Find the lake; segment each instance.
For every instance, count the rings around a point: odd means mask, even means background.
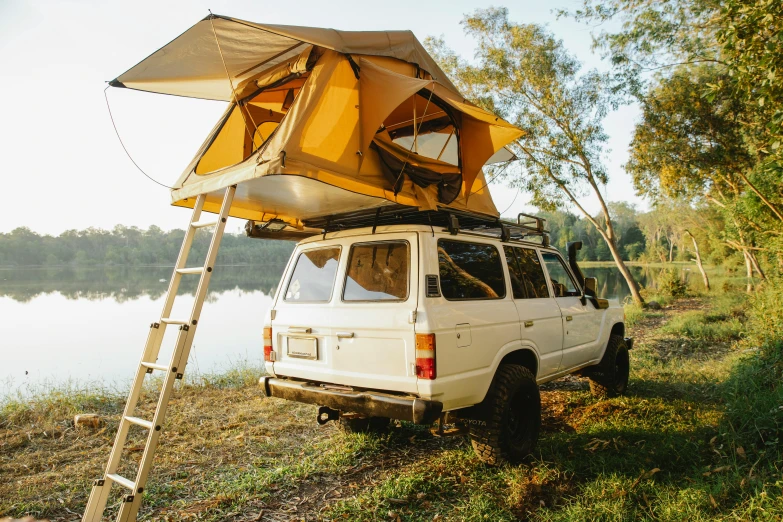
[[[72,379],[78,382],[96,381],[120,387],[128,387],[146,340],[150,323],[158,321],[171,272],[171,267],[121,267],[69,268],[0,270],[0,397],[45,383],[58,384]],[[284,266],[219,266],[211,280],[209,295],[204,305],[187,372],[217,372],[239,364],[259,366],[263,363],[262,324]],[[599,296],[624,300],[629,293],[624,280],[615,267],[585,267],[585,275],[597,277]],[[172,317],[188,316],[198,278],[193,277],[183,279]],[[660,269],[630,267],[642,286],[653,286]],[[163,345],[173,347],[177,328],[170,328]],[[699,280],[697,272],[690,277],[692,283]]]

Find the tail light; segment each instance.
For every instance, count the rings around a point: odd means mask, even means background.
[[[264,352],[264,360],[268,362],[273,362],[272,352],[273,354],[272,337],[272,327],[263,327]]]
[[[422,379],[431,380],[436,379],[436,372],[435,353],[436,345],[435,334],[416,334],[416,369],[417,377]]]

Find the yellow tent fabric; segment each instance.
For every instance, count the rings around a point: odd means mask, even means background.
[[[211,15],[114,80],[110,85],[154,92],[229,101],[228,108],[173,187],[172,204],[193,207],[196,194],[208,194],[205,210],[216,211],[225,187],[238,184],[230,215],[261,221],[278,218],[300,229],[306,220],[327,215],[395,204],[414,206],[422,209],[451,208],[498,216],[481,169],[485,163],[501,149],[523,131],[463,99],[410,31],[346,32],[326,29],[258,24]]]
[[[434,84],[433,80],[425,80],[403,75],[375,65],[369,60],[361,58],[360,63],[359,95],[360,125],[361,130],[359,151],[364,154],[382,122],[392,111],[417,92],[426,87]]]

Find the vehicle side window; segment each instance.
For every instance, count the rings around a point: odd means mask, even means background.
[[[534,249],[505,246],[504,248],[509,268],[509,273],[512,280],[512,286],[515,299],[526,299],[545,298],[549,297],[545,276],[537,254]]]
[[[505,297],[505,282],[502,265],[498,249],[492,245],[440,239],[438,243],[438,253],[441,290],[444,297],[450,300],[473,299],[497,299]]]
[[[504,246],[504,251],[509,271],[513,296],[514,299],[527,299],[527,293],[524,282],[524,277],[519,266],[516,256],[514,252],[515,249],[509,246]]]
[[[562,260],[558,255],[547,252],[542,252],[543,259],[550,277],[555,297],[574,296],[581,296],[581,292],[577,290],[577,286],[571,277]]]
[[[409,253],[409,244],[405,241],[388,241],[373,243],[355,244],[351,247],[343,295],[343,301],[398,301],[406,299],[408,295]]]
[[[284,301],[303,302],[326,302],[330,300],[334,284],[340,252],[340,247],[326,247],[301,252],[297,259],[294,270],[284,296]]]

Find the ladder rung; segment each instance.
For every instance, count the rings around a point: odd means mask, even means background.
[[[203,272],[205,268],[201,267],[195,267],[193,268],[187,268],[177,269],[176,272],[180,274],[199,274]]]
[[[189,321],[178,320],[166,317],[165,318],[161,318],[161,322],[163,323],[170,324],[177,324],[184,325],[189,324]]]
[[[149,368],[155,370],[168,371],[169,367],[164,365],[161,365],[153,363],[146,362],[143,362],[140,364],[144,367]]]
[[[204,220],[206,221],[201,221],[191,222],[191,226],[195,228],[201,228],[213,226],[218,224],[218,220]]]
[[[131,423],[148,429],[152,429],[154,424],[150,421],[136,417],[129,416],[125,416],[124,419]]]
[[[135,490],[135,483],[128,479],[117,474],[106,474],[106,478],[130,490]]]

